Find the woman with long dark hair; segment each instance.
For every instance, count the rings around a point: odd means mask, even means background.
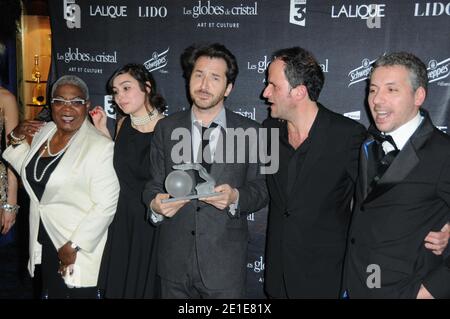
[[[162,118],[166,107],[165,100],[156,92],[156,84],[151,74],[141,64],[127,64],[116,71],[108,82],[108,91],[113,97],[114,103],[126,116],[117,122],[114,156],[114,166],[119,179],[121,189],[115,218],[109,229],[107,245],[103,259],[101,275],[101,284],[106,298],[154,298],[158,296],[158,286],[156,278],[156,251],[157,229],[147,222],[145,218],[147,208],[141,200],[141,195],[145,182],[150,179],[149,170],[150,161],[149,151],[154,128],[158,120]],[[96,127],[106,135],[111,137],[106,125],[106,114],[102,108],[98,106],[89,112]]]

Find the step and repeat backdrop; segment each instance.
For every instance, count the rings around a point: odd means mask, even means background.
[[[265,73],[272,52],[281,48],[300,46],[310,50],[321,64],[326,80],[320,99],[322,104],[367,126],[369,122],[366,103],[367,77],[376,58],[389,51],[409,51],[421,58],[427,66],[430,83],[425,107],[429,112],[436,126],[447,132],[450,116],[450,1],[388,0],[341,0],[123,0],[49,0],[52,31],[52,78],[67,74],[74,74],[84,79],[90,86],[92,105],[102,105],[107,111],[111,129],[117,113],[110,103],[111,97],[106,95],[106,82],[115,69],[127,63],[142,63],[154,75],[159,90],[168,101],[168,114],[189,108],[179,56],[187,46],[201,42],[219,42],[227,46],[237,57],[240,72],[231,95],[225,103],[229,109],[260,122],[268,117],[268,109],[262,98],[262,92],[265,86]],[[265,232],[267,209],[248,215],[251,234],[248,264],[248,298],[263,298]]]

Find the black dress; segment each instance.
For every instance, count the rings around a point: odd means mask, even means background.
[[[109,228],[107,241],[101,267],[100,284],[106,298],[156,298],[159,294],[159,285],[156,279],[156,244],[158,230],[145,220],[146,207],[142,200],[142,192],[145,184],[150,178],[150,145],[153,133],[142,133],[132,128],[129,116],[124,121],[115,142],[114,155],[114,165],[120,184],[120,191],[117,209],[114,219]]]

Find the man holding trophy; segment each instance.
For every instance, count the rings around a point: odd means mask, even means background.
[[[143,193],[143,200],[149,207],[149,219],[160,231],[158,251],[158,274],[161,279],[161,298],[245,298],[246,264],[248,236],[247,215],[264,207],[269,199],[260,159],[256,159],[259,124],[224,108],[224,100],[231,93],[238,71],[236,59],[228,49],[218,43],[204,46],[187,48],[181,57],[192,103],[191,109],[173,114],[157,123],[151,147],[151,169],[152,178],[147,184]],[[196,195],[184,196],[192,194],[195,183]],[[176,197],[170,199],[169,193]],[[178,172],[175,177],[171,172]],[[240,135],[235,132],[245,132]]]

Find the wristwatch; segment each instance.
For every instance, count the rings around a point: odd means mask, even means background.
[[[72,242],[71,243],[71,248],[75,250],[77,253],[81,248],[79,246]]]

